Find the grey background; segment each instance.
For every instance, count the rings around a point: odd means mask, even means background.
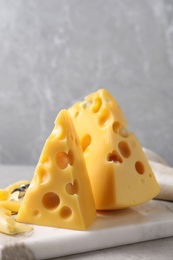
[[[67,108],[74,102],[81,99],[86,95],[100,88],[106,88],[114,97],[120,105],[129,124],[129,130],[134,131],[142,146],[146,147],[160,154],[169,164],[173,166],[173,39],[173,1],[155,0],[123,0],[63,0],[38,0],[22,1],[0,0],[0,164],[36,164],[45,140],[52,129],[54,120],[60,109]]]

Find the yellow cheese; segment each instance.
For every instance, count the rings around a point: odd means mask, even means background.
[[[25,185],[29,184],[29,181],[25,180],[21,180],[21,181],[16,182],[10,185],[4,189],[0,189],[0,201],[3,200],[11,199],[10,198],[11,194],[15,189],[20,188],[21,185]]]
[[[101,89],[87,96],[84,100],[73,105],[69,110],[71,116],[81,143],[82,148],[87,167],[95,201],[96,209],[100,210],[111,209],[118,209],[132,206],[146,202],[156,196],[159,192],[159,187],[151,168],[137,139],[133,133],[129,133],[126,128],[127,124],[122,112],[118,105],[111,95],[105,89]]]
[[[30,185],[26,193],[17,217],[17,221],[39,225],[81,230],[85,230],[96,218],[96,211],[93,196],[85,162],[79,140],[69,114],[67,110],[62,110],[58,115],[55,121],[55,127],[45,143],[32,180]]]
[[[14,201],[16,200],[10,201],[11,200],[7,200],[5,201],[0,201],[0,207],[2,207],[6,209],[7,210],[9,210],[13,213],[17,213],[19,211],[20,207],[21,206],[20,201]]]
[[[10,235],[12,235],[23,232],[27,232],[32,230],[32,227],[28,226],[29,225],[24,225],[20,223],[17,223],[11,216],[11,212],[8,210],[0,206],[0,232]]]

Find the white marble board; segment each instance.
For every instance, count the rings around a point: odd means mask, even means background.
[[[0,234],[0,245],[1,259],[8,259],[17,255],[27,257],[26,259],[45,259],[79,253],[117,246],[166,237],[173,236],[173,203],[163,201],[153,200],[142,205],[134,207],[130,209],[98,213],[97,219],[93,225],[86,231],[77,231],[53,228],[45,227],[33,226],[33,231],[29,233],[11,236]]]
[[[87,231],[78,231],[61,229],[37,226],[33,226],[33,232],[11,236],[0,234],[0,255],[1,259],[14,259],[14,257],[18,257],[18,259],[45,259],[90,251],[123,245],[166,237],[173,236],[173,203],[165,201],[153,200],[142,205],[123,210],[104,212],[98,212],[97,218]],[[24,177],[28,178],[32,176],[33,171],[33,167],[17,166],[12,167],[4,166],[0,166],[0,177],[4,176],[2,183],[4,186],[10,182],[19,180]]]

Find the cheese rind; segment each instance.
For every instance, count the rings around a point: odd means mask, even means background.
[[[151,168],[139,143],[134,134],[128,132],[126,128],[127,123],[120,108],[116,102],[106,90],[102,89],[87,96],[84,100],[73,105],[69,110],[71,116],[81,143],[82,148],[88,171],[89,176],[91,183],[95,201],[96,209],[100,210],[117,209],[129,207],[143,203],[155,197],[159,192],[159,188]]]
[[[17,221],[22,222],[55,227],[73,229],[84,230],[96,219],[96,213],[92,190],[79,140],[68,111],[62,110],[58,115],[55,121],[55,127],[45,143],[32,180],[30,185],[26,193],[17,217]]]

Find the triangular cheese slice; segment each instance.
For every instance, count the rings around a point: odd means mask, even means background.
[[[39,160],[35,170],[34,176],[26,193],[17,217],[17,221],[22,222],[40,225],[71,229],[84,230],[93,222],[96,217],[96,211],[93,196],[85,162],[79,140],[68,112],[67,110],[61,110],[55,121],[55,127],[45,143]]]
[[[118,105],[111,95],[105,89],[101,89],[96,92],[89,95],[81,102],[74,104],[69,110],[78,134],[83,151],[91,183],[95,201],[96,209],[102,210],[109,209],[116,209],[128,207],[143,203],[155,197],[159,192],[159,188],[151,168],[139,143],[134,134],[128,132],[126,129],[127,124],[122,112]]]

